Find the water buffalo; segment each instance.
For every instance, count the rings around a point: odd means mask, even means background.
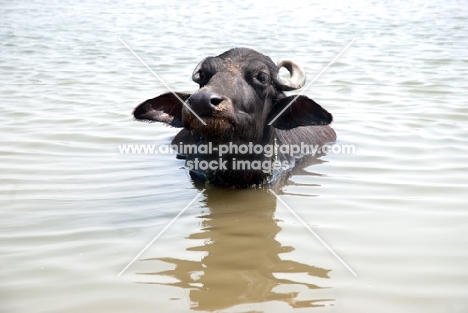
[[[216,185],[246,187],[272,183],[293,167],[295,160],[313,152],[303,148],[307,146],[319,147],[336,140],[336,134],[329,125],[332,121],[332,115],[313,100],[305,96],[286,96],[284,92],[301,88],[305,82],[305,73],[299,65],[290,60],[280,60],[277,65],[267,56],[254,50],[246,48],[234,48],[214,57],[207,57],[197,65],[192,75],[193,81],[199,84],[199,89],[192,94],[184,93],[166,93],[142,103],[134,109],[134,116],[137,120],[162,122],[183,129],[177,134],[172,142],[177,148],[180,157],[184,157],[192,178]],[[280,67],[285,67],[291,74],[289,80],[279,76]],[[303,146],[299,152],[291,146]]]

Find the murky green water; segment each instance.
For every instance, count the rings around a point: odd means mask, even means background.
[[[468,70],[468,10],[464,1],[363,2],[309,3],[270,1],[218,3],[184,1],[172,4],[160,1],[83,3],[65,2],[18,1],[0,4],[0,144],[0,312],[412,312],[466,312],[468,308],[468,213],[466,204],[468,137],[466,94]],[[263,190],[206,190],[120,277],[116,276],[199,192],[174,155],[143,155],[119,154],[118,144],[168,144],[178,130],[160,125],[134,122],[130,114],[136,105],[167,90],[122,44],[119,37],[130,45],[175,91],[194,91],[197,87],[191,80],[192,69],[205,56],[218,54],[234,46],[248,46],[274,58],[291,58],[304,66],[310,81],[355,37],[354,43],[305,93],[334,114],[338,144],[355,144],[356,154],[330,154],[293,175],[285,186],[274,191],[358,276],[354,276],[273,194]]]

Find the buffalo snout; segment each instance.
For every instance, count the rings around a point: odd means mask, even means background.
[[[217,94],[207,90],[200,90],[190,96],[188,100],[188,104],[194,112],[201,116],[213,116],[213,113],[221,102],[224,100],[221,96]]]

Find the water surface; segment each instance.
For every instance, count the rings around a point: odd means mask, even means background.
[[[0,98],[0,202],[0,312],[372,312],[465,312],[468,308],[468,213],[466,208],[468,136],[466,99],[468,12],[464,1],[363,2],[290,2],[270,1],[218,3],[180,1],[176,4],[159,1],[70,2],[17,1],[0,5]],[[317,240],[282,203],[266,190],[228,190],[209,188],[120,277],[116,276],[199,192],[175,155],[122,155],[117,148],[121,144],[168,144],[178,130],[161,125],[134,122],[130,113],[137,104],[168,90],[117,40],[120,36],[176,91],[196,91],[196,85],[190,79],[193,68],[204,56],[215,55],[235,46],[248,46],[269,55],[272,59],[291,58],[304,66],[310,81],[355,37],[354,43],[305,93],[333,113],[339,144],[354,144],[356,154],[330,154],[296,172],[276,193],[358,276],[354,275]]]

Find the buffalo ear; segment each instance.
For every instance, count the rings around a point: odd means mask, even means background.
[[[174,94],[169,92],[152,99],[147,100],[139,105],[134,110],[133,114],[136,120],[163,122],[175,127],[183,127],[182,118],[182,110],[183,104],[180,100],[184,101],[190,97],[190,94],[182,93],[178,93]]]
[[[300,95],[296,100],[293,99],[297,96],[290,96],[279,100],[274,105],[272,110],[269,115],[269,119],[270,121],[277,117],[272,124],[275,128],[286,130],[295,128],[301,126],[312,126],[327,125],[331,123],[333,119],[332,115],[313,100],[305,96]],[[281,111],[286,107],[285,111],[281,113]],[[294,102],[289,103],[294,100]]]

